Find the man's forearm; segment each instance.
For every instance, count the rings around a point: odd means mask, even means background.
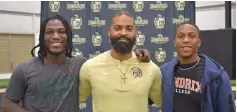
[[[4,97],[3,100],[2,108],[2,112],[30,112],[28,111],[21,106],[14,102],[9,100],[10,99],[8,99]]]
[[[7,106],[3,106],[2,108],[2,112],[30,112],[28,111],[19,105],[12,102],[12,104],[9,103]]]

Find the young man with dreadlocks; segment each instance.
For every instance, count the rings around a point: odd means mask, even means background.
[[[66,20],[60,16],[56,15],[43,21],[43,22],[40,28],[39,44],[33,48],[31,54],[34,56],[34,52],[35,48],[39,47],[38,56],[33,58],[18,65],[13,72],[8,86],[3,99],[3,112],[24,112],[28,111],[33,112],[77,112],[78,108],[79,108],[77,100],[76,101],[78,93],[77,88],[78,90],[77,74],[80,67],[86,60],[85,58],[72,58],[71,52],[73,47],[72,42],[72,32],[70,26]],[[17,104],[22,100],[22,106]]]
[[[32,49],[31,53],[33,58],[17,65],[17,66],[13,72],[8,86],[3,99],[2,110],[4,112],[79,112],[78,85],[78,76],[79,70],[81,66],[86,60],[86,58],[74,57],[73,58],[71,54],[73,46],[72,41],[72,31],[69,24],[63,17],[57,15],[46,19],[42,22],[40,29],[39,44]],[[39,46],[38,57],[34,57],[34,50]],[[140,59],[144,61],[150,61],[146,56]],[[18,103],[22,101],[22,106]]]

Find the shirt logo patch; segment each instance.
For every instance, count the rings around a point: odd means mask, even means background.
[[[137,67],[134,67],[130,70],[134,72],[133,73],[134,78],[140,77],[141,78],[142,77],[142,73],[141,69]]]

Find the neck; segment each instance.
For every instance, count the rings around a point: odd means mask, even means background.
[[[53,55],[49,53],[48,52],[45,58],[44,56],[44,64],[63,64],[65,62],[65,58],[66,58],[64,53],[63,53],[59,55]]]
[[[198,55],[193,55],[193,56],[185,58],[183,57],[178,57],[180,64],[188,64],[196,62],[200,59]]]
[[[132,57],[132,51],[129,53],[124,54],[116,52],[113,48],[112,48],[110,53],[113,58],[119,60],[123,61],[121,60],[127,60]]]

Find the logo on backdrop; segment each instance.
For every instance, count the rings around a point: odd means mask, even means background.
[[[72,29],[80,29],[80,28],[82,24],[82,18],[75,14],[71,19],[71,23]]]
[[[164,62],[166,57],[166,51],[161,48],[157,48],[159,49],[155,52],[155,57],[158,63],[159,62]]]
[[[185,6],[185,1],[175,1],[175,5],[177,10],[184,10]]]
[[[85,38],[82,37],[81,39],[79,35],[73,35],[73,39],[72,40],[73,44],[81,44],[86,43],[86,38],[84,37]]]
[[[106,21],[104,20],[100,20],[99,17],[95,17],[94,20],[88,20],[88,25],[94,27],[100,27],[105,25],[106,23]]]
[[[139,12],[143,11],[144,6],[144,2],[142,1],[133,1],[133,7],[135,11],[135,12]]]
[[[169,42],[169,38],[167,37],[163,37],[163,35],[162,34],[158,34],[157,37],[151,37],[151,43],[157,44],[161,44],[168,43]]]
[[[144,19],[144,20],[139,16],[137,17],[136,18],[135,22],[136,26],[144,26],[148,24],[148,19]]]
[[[74,1],[73,4],[71,4],[67,3],[66,6],[67,4],[67,9],[76,10],[80,10],[85,9],[85,4],[81,4],[77,1]]]
[[[92,41],[94,46],[101,46],[102,42],[102,36],[97,32],[95,32],[93,36],[92,34]]]
[[[94,13],[95,12],[100,12],[101,8],[102,5],[100,1],[91,1],[91,7]]]
[[[141,79],[142,75],[142,70],[141,69],[137,67],[134,67],[130,70],[134,72],[133,73],[134,78],[140,77]]]
[[[77,48],[73,50],[72,53],[72,54],[75,58],[76,56],[83,57],[83,52],[82,52],[78,49]]]
[[[58,1],[50,1],[49,3],[49,7],[52,13],[53,12],[58,12],[58,11],[60,8],[60,2]]]
[[[160,15],[159,13],[157,18],[156,16],[154,19],[154,24],[156,27],[156,28],[160,29],[164,28],[165,24],[165,17],[162,17],[161,13]]]
[[[183,15],[179,15],[178,18],[173,18],[173,23],[177,25],[178,25],[184,22],[189,21],[189,18],[184,18],[184,16]]]
[[[144,45],[145,40],[145,36],[141,31],[137,31],[136,34],[136,45],[140,46],[143,45]]]
[[[115,1],[114,0],[115,4],[112,4],[108,3],[108,9],[117,10],[123,10],[127,8],[127,4],[125,3],[121,4],[123,3],[120,3],[120,1]]]
[[[96,51],[95,54],[89,54],[89,57],[90,59],[95,57],[99,55],[100,53],[100,51]]]
[[[168,8],[168,5],[169,4],[165,3],[163,5],[161,1],[157,1],[156,4],[150,4],[150,9],[157,10],[164,10]]]

